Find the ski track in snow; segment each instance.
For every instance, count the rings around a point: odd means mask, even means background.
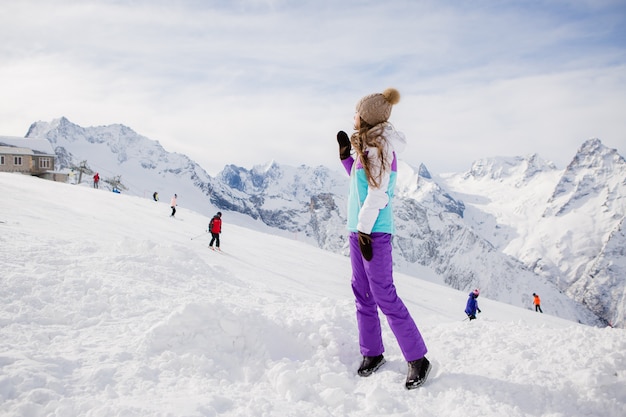
[[[485,299],[478,299],[483,312],[475,322],[462,319],[467,294],[397,273],[396,285],[425,338],[435,368],[424,387],[410,392],[403,387],[407,367],[393,336],[383,319],[387,363],[369,379],[355,375],[360,359],[348,259],[305,244],[235,226],[225,212],[221,255],[208,250],[208,236],[190,239],[205,229],[209,219],[179,206],[180,223],[167,220],[168,204],[76,186],[65,185],[12,174],[0,174],[0,271],[0,415],[7,416],[443,416],[483,417],[520,416],[623,416],[626,405],[626,332],[618,329],[589,327]]]

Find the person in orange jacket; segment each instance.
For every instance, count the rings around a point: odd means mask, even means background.
[[[534,298],[533,303],[535,307],[535,311],[537,312],[543,313],[543,312],[540,305],[541,304],[540,297],[535,293],[532,294]]]

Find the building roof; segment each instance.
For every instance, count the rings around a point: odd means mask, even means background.
[[[32,150],[34,154],[40,154],[54,156],[55,154],[54,150],[51,143],[46,139],[23,138],[19,137],[5,136],[0,136],[0,147],[19,148],[26,148]],[[15,153],[13,152],[6,152],[9,153]]]

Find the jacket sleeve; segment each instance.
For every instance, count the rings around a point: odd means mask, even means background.
[[[355,162],[353,157],[351,156],[341,161],[349,176],[351,173],[352,167],[354,163]]]
[[[373,187],[370,183],[368,186],[368,193],[360,210],[358,220],[357,227],[358,231],[368,234],[370,234],[377,219],[380,210],[386,207],[389,202],[389,198],[387,192],[390,179],[391,163],[388,145],[385,149],[386,155],[385,164],[382,168],[382,172],[379,187]],[[381,163],[377,148],[370,148],[368,151],[368,157],[370,160],[372,172],[380,172]]]

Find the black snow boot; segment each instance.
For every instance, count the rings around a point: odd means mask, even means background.
[[[361,364],[358,370],[358,375],[365,377],[370,376],[374,372],[380,368],[385,362],[383,355],[382,354],[377,356],[364,356]]]
[[[408,362],[408,372],[406,381],[405,385],[406,389],[414,389],[424,384],[426,380],[431,369],[431,365],[427,358],[423,356],[423,358],[413,361]]]

